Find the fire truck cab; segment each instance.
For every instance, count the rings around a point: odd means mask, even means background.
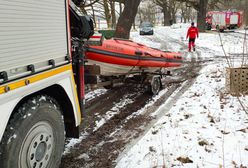
[[[11,1],[1,0],[0,6],[0,70],[0,168],[54,168],[59,167],[62,154],[64,149],[65,137],[79,137],[79,126],[81,122],[81,112],[83,112],[84,92],[84,62],[82,54],[83,44],[93,34],[92,23],[89,18],[78,15],[77,7],[69,0],[17,0]]]

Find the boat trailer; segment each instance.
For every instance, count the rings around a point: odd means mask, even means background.
[[[92,90],[103,87],[107,89],[110,89],[115,87],[116,86],[126,84],[133,84],[137,86],[137,87],[141,87],[146,88],[146,90],[150,93],[154,95],[157,95],[162,88],[164,84],[164,80],[166,76],[171,76],[171,75],[170,71],[162,72],[162,70],[161,70],[157,72],[147,72],[143,71],[139,72],[124,74],[126,75],[112,76],[102,76],[101,73],[101,67],[98,65],[85,65],[85,86],[88,90]]]

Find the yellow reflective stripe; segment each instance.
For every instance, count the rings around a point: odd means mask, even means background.
[[[73,73],[72,74],[73,88],[74,96],[75,94],[76,103],[76,107],[78,111],[79,122],[81,122],[82,118],[81,114],[80,110],[81,111],[79,103],[79,100],[77,94],[76,88],[75,81]]]
[[[38,82],[42,80],[56,75],[66,71],[71,70],[72,73],[71,74],[73,84],[72,85],[74,94],[74,99],[76,104],[77,116],[79,120],[80,123],[81,121],[81,112],[80,108],[79,101],[77,94],[75,82],[74,76],[72,71],[72,67],[71,64],[70,64],[54,69],[44,72],[40,73],[36,75],[24,78],[20,80],[5,84],[6,85],[0,86],[0,95],[6,93],[6,89],[10,91],[23,87],[27,86],[32,83]]]
[[[13,90],[17,89],[21,87],[23,87],[27,85],[26,83],[28,82],[28,84],[34,83],[47,78],[58,74],[68,70],[72,70],[71,64],[69,64],[64,66],[63,66],[56,69],[51,70],[41,73],[38,74],[33,76],[27,77],[18,81],[17,81],[0,86],[0,94],[6,93],[6,89],[10,91]]]

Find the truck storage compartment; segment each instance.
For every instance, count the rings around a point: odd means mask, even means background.
[[[230,16],[230,24],[233,25],[238,25],[238,21],[239,19],[237,14],[234,14]]]
[[[1,0],[0,7],[0,79],[0,83],[5,82],[3,81],[14,79],[18,77],[49,68],[55,67],[68,62],[68,42],[66,20],[67,22],[65,6],[68,5],[65,0],[47,0],[39,1],[35,0],[23,1],[17,0],[5,1]]]

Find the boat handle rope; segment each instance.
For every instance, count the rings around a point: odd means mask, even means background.
[[[136,50],[135,53],[138,57],[138,61],[137,61],[136,65],[135,65],[128,71],[127,75],[131,73],[134,68],[138,65],[141,60],[141,58],[140,60],[142,53],[143,55],[142,51],[140,51]]]

